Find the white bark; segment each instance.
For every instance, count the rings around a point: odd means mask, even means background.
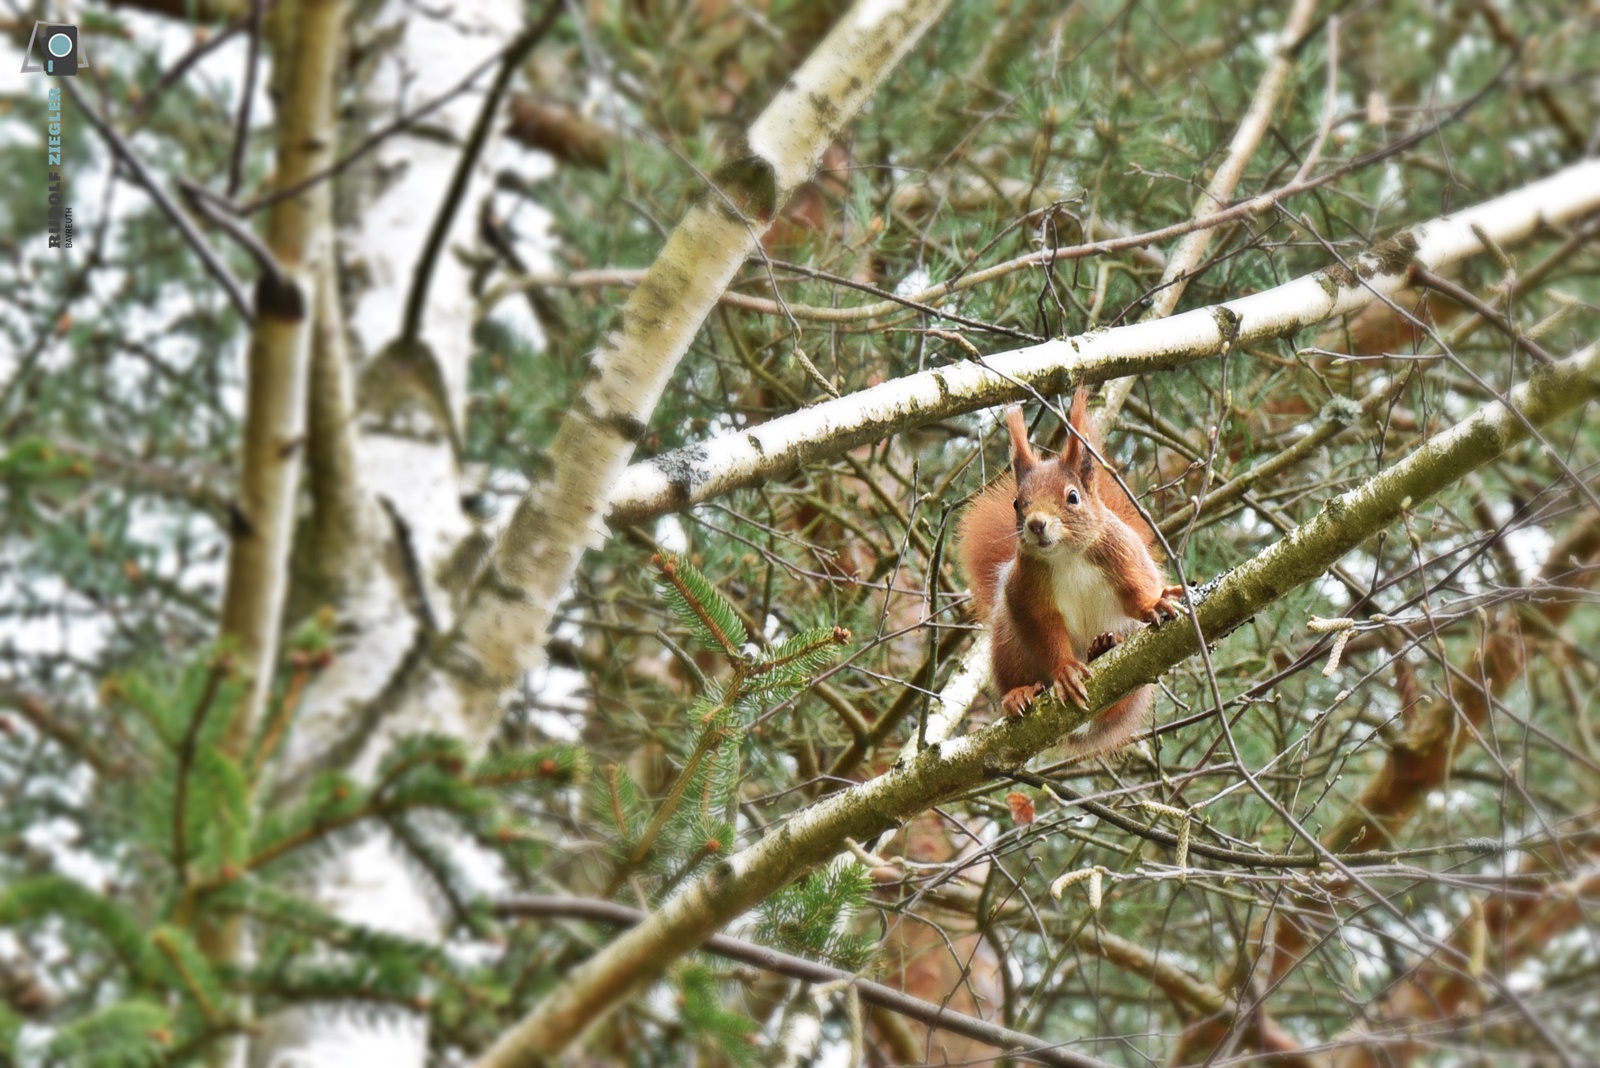
[[[343,755],[358,778],[380,758],[393,732],[458,731],[462,704],[446,686],[414,705],[421,715],[388,715],[378,736],[351,711],[373,702],[417,640],[416,581],[438,628],[449,628],[454,607],[438,576],[451,554],[472,531],[460,505],[461,479],[456,457],[441,428],[365,419],[358,442],[360,476],[374,509],[384,500],[405,526],[415,569],[385,570],[372,561],[372,572],[340,609],[345,627],[357,636],[309,691],[286,748],[284,762],[289,777],[332,763],[331,754]],[[459,158],[456,152],[442,151],[435,134],[402,132],[388,139],[374,152],[369,170],[387,177],[370,202],[359,207],[340,236],[346,270],[363,279],[349,313],[350,332],[361,354],[371,362],[399,332],[415,266]],[[522,8],[512,0],[487,0],[434,15],[399,1],[388,5],[365,32],[377,36],[398,25],[405,27],[364,96],[383,103],[383,118],[398,100],[413,108],[502,50],[522,25]],[[440,368],[448,409],[458,425],[463,412],[472,323],[468,268],[450,249],[476,246],[477,206],[492,189],[491,147],[481,155],[434,270],[422,320],[421,339]],[[459,94],[430,115],[427,126],[458,131],[471,129],[492,74],[485,73],[476,91]],[[380,517],[377,528],[390,542],[390,522]],[[395,553],[394,545],[376,545],[370,554]]]
[[[1285,336],[1316,323],[1352,312],[1408,286],[1406,271],[1413,260],[1435,271],[1485,251],[1474,226],[1501,246],[1527,239],[1546,225],[1560,225],[1600,209],[1600,161],[1589,159],[1506,195],[1403,231],[1416,241],[1415,254],[1407,257],[1381,247],[1349,261],[1362,276],[1354,285],[1340,279],[1342,269],[1326,269],[1250,296],[1168,318],[1048,342],[908,376],[760,424],[746,432],[720,436],[629,466],[612,499],[611,522],[637,522],[684,508],[728,492],[785,476],[800,466],[938,419],[1041,394],[1060,393],[1080,382],[1096,382],[1179,366],[1221,353],[1225,348]]]
[[[688,212],[620,313],[615,326],[592,357],[592,371],[549,450],[551,473],[537,482],[519,504],[464,609],[444,663],[472,704],[469,740],[480,744],[499,719],[502,695],[524,672],[539,665],[556,605],[574,575],[582,553],[604,539],[602,515],[670,375],[739,267],[756,250],[759,235],[796,186],[811,174],[826,147],[945,7],[948,0],[863,0],[846,13],[747,132],[748,155],[719,170],[718,185]]]

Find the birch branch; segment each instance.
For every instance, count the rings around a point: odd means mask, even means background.
[[[1039,394],[1064,393],[1080,382],[1095,383],[1184,365],[1238,346],[1291,335],[1310,325],[1359,310],[1376,299],[1408,288],[1407,270],[1415,262],[1435,271],[1485,251],[1474,227],[1502,246],[1524,240],[1548,225],[1560,225],[1600,209],[1600,162],[1590,159],[1519,190],[1400,233],[1353,261],[1357,275],[1335,266],[1246,297],[1175,316],[1052,341],[904,377],[768,421],[745,432],[714,437],[629,466],[612,498],[609,521],[614,525],[645,521],[735,490],[786,476],[796,468],[931,422]]]
[[[332,253],[327,211],[316,206],[327,190],[285,199],[273,208],[267,223],[267,245],[282,271],[278,277],[264,273],[257,287],[257,306],[247,359],[247,403],[241,445],[242,471],[221,616],[221,634],[234,642],[239,663],[250,679],[249,695],[233,715],[224,742],[226,751],[237,758],[248,744],[270,688],[288,579],[289,557],[302,455],[305,445],[312,302],[319,261]],[[341,9],[339,0],[303,0],[278,61],[291,63],[278,128],[278,183],[292,184],[325,165],[336,140],[333,123]]]
[[[1049,700],[1022,718],[1002,720],[980,731],[928,748],[909,763],[807,808],[751,846],[726,859],[636,927],[577,968],[479,1061],[479,1068],[531,1065],[560,1051],[619,1004],[660,976],[673,960],[701,945],[714,931],[838,851],[847,837],[862,842],[983,781],[993,772],[1018,766],[1089,720],[1091,713]],[[1505,403],[1495,402],[1426,444],[1387,471],[1325,504],[1320,514],[1195,596],[1199,629],[1214,643],[1276,600],[1328,571],[1341,557],[1421,501],[1493,459],[1527,436],[1527,426]],[[1197,628],[1179,622],[1139,632],[1098,663],[1089,685],[1089,709],[1100,709],[1135,686],[1152,680],[1198,650]],[[1528,382],[1513,391],[1509,402],[1532,424],[1543,425],[1600,394],[1600,346],[1591,346],[1561,363],[1536,370]]]
[[[307,534],[312,543],[306,558],[316,570],[317,594],[324,597],[336,596],[355,584],[372,560],[371,546],[376,540],[376,511],[363,478],[360,464],[355,386],[338,287],[338,273],[330,262],[317,274],[309,379],[307,474],[312,506]],[[333,226],[331,206],[328,202],[327,225]]]
[[[827,145],[943,10],[949,0],[905,0],[899,3],[861,1],[848,10],[747,132],[748,154],[719,168],[714,185],[684,217],[592,357],[592,371],[549,450],[549,472],[524,496],[472,591],[441,661],[468,690],[493,699],[493,707],[480,708],[475,728],[480,739],[498,717],[498,696],[541,657],[554,608],[574,575],[583,551],[603,538],[602,515],[670,375],[739,267],[757,250],[759,236],[793,190],[812,173]]]
[[[290,577],[290,558],[302,461],[306,445],[313,308],[320,276],[328,273],[333,252],[329,190],[325,186],[278,202],[267,219],[266,244],[278,269],[261,273],[247,361],[246,410],[241,443],[242,470],[221,614],[221,635],[230,642],[249,683],[244,700],[234,709],[222,740],[223,752],[237,760],[246,756],[264,712],[275,668]],[[292,184],[325,165],[337,139],[334,127],[343,11],[340,0],[298,0],[289,19],[279,18],[276,63],[282,65],[276,172],[279,184]],[[231,918],[199,929],[200,946],[212,963],[235,963],[243,939],[240,920]],[[210,1052],[208,1064],[226,1064],[238,1059],[232,1039]]]

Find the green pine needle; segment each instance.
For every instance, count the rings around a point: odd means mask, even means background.
[[[127,1000],[113,1003],[85,1014],[62,1027],[51,1040],[46,1052],[46,1063],[71,1065],[77,1068],[144,1068],[165,1063],[167,1048],[172,1039],[171,1015],[166,1008],[146,1000]]]
[[[866,901],[871,888],[870,876],[864,865],[853,862],[831,866],[790,884],[763,904],[760,936],[763,941],[792,953],[824,960],[852,970],[861,966],[870,956],[872,940],[848,931],[845,926]]]
[[[471,779],[475,786],[533,792],[584,782],[590,771],[588,754],[582,747],[567,743],[555,743],[530,750],[503,750],[484,757],[473,768]]]
[[[134,981],[142,986],[154,984],[160,962],[140,920],[117,903],[74,880],[61,875],[47,875],[20,881],[0,894],[0,927],[7,927],[46,917],[55,917],[89,927],[104,939],[131,974]]]
[[[748,635],[736,611],[709,580],[694,566],[670,554],[656,556],[654,562],[661,575],[658,586],[664,600],[681,622],[704,647],[723,653],[731,660],[741,662],[745,660],[744,646],[748,643]]]
[[[746,1015],[730,1011],[723,1006],[718,982],[705,966],[696,964],[682,968],[677,977],[680,996],[681,1016],[685,1031],[689,1036],[709,1043],[738,1065],[754,1064],[757,1050],[748,1038],[756,1032],[758,1024]]]

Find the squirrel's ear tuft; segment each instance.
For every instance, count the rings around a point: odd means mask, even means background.
[[[1080,484],[1087,489],[1093,486],[1094,452],[1089,446],[1099,447],[1093,425],[1088,416],[1088,390],[1080,384],[1075,394],[1069,417],[1072,433],[1060,461],[1065,468],[1076,476]]]
[[[1027,425],[1021,406],[1014,405],[1006,408],[1006,419],[1012,442],[1012,466],[1019,482],[1025,473],[1038,463],[1038,459],[1029,442]]]

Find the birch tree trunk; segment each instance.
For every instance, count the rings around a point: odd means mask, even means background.
[[[241,669],[249,679],[248,697],[236,711],[226,741],[228,753],[237,759],[249,742],[272,681],[289,578],[289,555],[305,441],[312,310],[317,278],[332,253],[332,237],[318,203],[329,195],[324,185],[278,202],[270,211],[266,240],[281,275],[264,274],[256,289],[256,315],[247,357],[246,401],[239,496],[221,616],[221,634],[235,647]],[[286,189],[327,167],[334,143],[332,126],[342,7],[336,0],[296,0],[274,20],[281,29],[277,62],[290,64],[283,91],[278,144],[278,183]]]
[[[359,279],[346,316],[332,272],[319,279],[311,417],[313,520],[300,533],[297,604],[304,612],[335,605],[341,634],[332,663],[310,685],[281,753],[276,797],[292,797],[318,771],[344,767],[358,778],[367,778],[392,734],[374,729],[398,680],[416,668],[437,627],[449,625],[454,605],[442,575],[449,557],[473,529],[460,508],[460,469],[453,442],[463,410],[471,325],[467,267],[448,249],[476,243],[476,215],[470,207],[456,211],[421,310],[420,347],[390,360],[386,348],[399,332],[413,273],[458,159],[424,132],[401,132],[386,138],[345,185],[357,191],[339,235],[344,271]],[[361,29],[369,37],[394,36],[391,58],[361,90],[375,123],[387,121],[394,101],[434,95],[475,67],[491,65],[521,24],[520,4],[493,0],[440,14],[392,3]],[[273,1015],[249,1044],[251,1066],[422,1065],[427,1058],[426,1032],[420,1016],[398,1021],[307,1009]],[[303,890],[344,917],[382,930],[423,938],[438,937],[441,919],[428,889],[385,837],[374,837],[331,857],[307,879]],[[433,113],[445,129],[469,129],[483,104],[482,90],[459,94]],[[395,731],[459,731],[458,706],[446,702],[395,724]],[[490,151],[484,151],[470,173],[461,203],[476,206],[490,190]]]
[[[222,740],[229,758],[242,760],[255,739],[275,673],[290,579],[290,557],[306,438],[313,323],[319,280],[329,274],[334,253],[329,188],[321,183],[277,203],[270,211],[266,235],[277,273],[264,272],[256,288],[256,315],[248,349],[242,463],[221,618],[222,642],[235,653],[249,682]],[[295,187],[328,166],[335,146],[334,123],[344,6],[339,0],[293,0],[274,14],[280,102],[277,149],[279,188]],[[237,962],[243,933],[238,917],[199,930],[200,944],[213,962]],[[213,1064],[235,1060],[244,1046],[222,1046]]]

